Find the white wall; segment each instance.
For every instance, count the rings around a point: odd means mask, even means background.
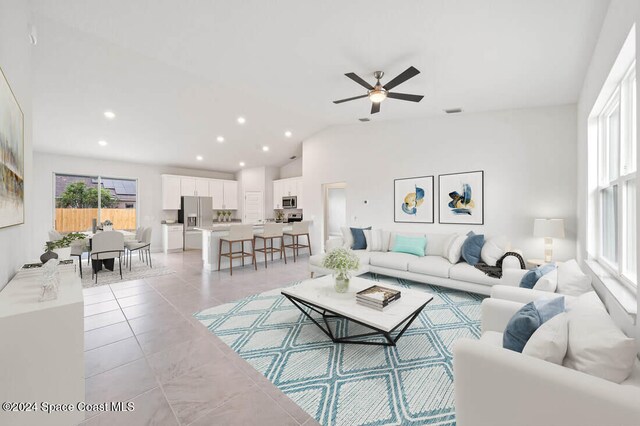
[[[263,194],[265,219],[270,219],[274,218],[273,203],[273,180],[278,179],[280,170],[276,167],[254,167],[252,168],[244,169],[236,173],[236,179],[238,182],[239,201],[238,208],[238,218],[243,218],[244,200],[244,193],[247,191],[261,191]]]
[[[32,143],[31,88],[31,65],[32,47],[29,42],[28,33],[28,25],[30,21],[29,3],[22,0],[8,0],[0,2],[0,65],[11,87],[24,114],[24,152],[25,224],[0,229],[0,290],[4,287],[22,264],[32,259],[29,255],[29,243],[32,235],[31,228],[34,224],[34,206],[32,202],[34,185],[32,178]]]
[[[172,174],[212,178],[229,179],[234,180],[233,174],[227,173],[122,162],[110,160],[101,160],[61,155],[39,152],[34,152],[34,208],[37,213],[33,228],[33,236],[30,249],[32,254],[39,255],[43,244],[47,237],[47,231],[53,227],[54,213],[53,174],[57,173],[87,175],[99,175],[107,177],[138,179],[138,222],[140,226],[152,226],[152,250],[157,251],[161,249],[161,221],[165,219],[177,219],[177,211],[162,211],[162,185],[161,174]]]
[[[576,214],[575,210],[576,166],[576,126],[575,105],[444,116],[414,120],[359,124],[328,129],[303,142],[305,218],[313,220],[312,243],[317,252],[321,243],[323,213],[321,187],[325,183],[347,182],[347,219],[349,224],[438,233],[467,232],[472,229],[490,236],[503,234],[509,237],[514,247],[523,249],[526,257],[542,257],[544,241],[532,237],[534,217],[559,217],[565,219],[567,238],[554,242],[554,253],[557,259],[567,259],[575,256]],[[438,174],[469,171],[485,170],[485,226],[437,224],[437,200],[435,224],[396,224],[393,220],[393,200],[394,178],[428,175],[436,176],[436,194]]]
[[[281,167],[280,166],[279,178],[282,179],[294,177],[298,177],[303,176],[303,158],[298,158]]]
[[[579,99],[577,111],[577,151],[578,165],[577,169],[578,199],[577,207],[578,227],[578,255],[581,260],[588,259],[587,249],[588,235],[587,216],[588,205],[587,180],[587,127],[589,115],[604,83],[616,59],[625,40],[634,24],[636,25],[636,59],[640,59],[640,2],[636,0],[612,0],[602,27],[601,32],[589,65]],[[619,305],[609,297],[606,301],[610,312],[621,326],[628,331],[635,329],[636,335],[640,340],[640,323],[636,322],[622,311]],[[637,81],[640,81],[640,67],[636,66]],[[640,107],[636,121],[640,124]],[[636,295],[638,307],[640,312],[640,299]],[[640,211],[640,195],[638,201],[638,211]],[[640,92],[636,98],[640,100]],[[640,227],[638,238],[640,242]],[[637,263],[640,265],[640,255]]]

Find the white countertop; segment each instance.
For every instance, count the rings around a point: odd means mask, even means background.
[[[224,232],[229,230],[230,226],[243,224],[239,222],[233,223],[215,223],[209,226],[196,227],[193,229],[205,232]],[[291,229],[293,223],[284,223],[284,230],[287,231]],[[264,226],[264,224],[255,224],[253,226],[254,230],[261,230]],[[274,221],[269,223],[275,223]]]

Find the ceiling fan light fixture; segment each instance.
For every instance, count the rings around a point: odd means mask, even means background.
[[[387,91],[381,87],[377,87],[372,90],[369,91],[368,96],[370,101],[374,103],[379,103],[383,101],[387,98]]]

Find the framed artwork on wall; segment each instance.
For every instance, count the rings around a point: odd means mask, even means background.
[[[434,176],[422,176],[420,177],[401,178],[394,180],[394,222],[401,223],[434,223]]]
[[[484,171],[473,171],[471,172],[447,174],[439,175],[439,223],[444,224],[473,224],[480,225],[484,224]]]
[[[0,228],[16,225],[24,224],[24,116],[4,74],[0,68]]]

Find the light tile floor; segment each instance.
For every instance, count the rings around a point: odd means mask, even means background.
[[[306,257],[300,257],[296,263],[270,262],[267,269],[259,262],[257,273],[252,267],[234,269],[232,278],[228,272],[208,272],[203,270],[200,250],[167,255],[153,253],[153,260],[169,267],[176,272],[168,275],[85,289],[85,368],[86,402],[133,401],[136,409],[131,412],[88,414],[83,425],[229,425],[313,425],[318,423],[191,316],[194,312],[289,284],[309,277]]]

